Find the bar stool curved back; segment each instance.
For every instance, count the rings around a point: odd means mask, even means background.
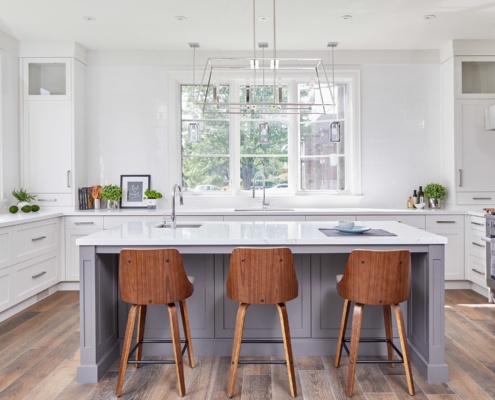
[[[116,394],[119,398],[122,391],[127,364],[136,364],[136,368],[141,364],[168,364],[175,363],[179,394],[182,398],[185,394],[185,388],[182,356],[187,348],[190,367],[194,368],[194,359],[186,303],[185,299],[192,295],[194,287],[185,272],[180,253],[175,249],[123,249],[120,254],[119,277],[119,288],[122,301],[131,304],[128,317],[117,383]],[[168,309],[172,339],[144,339],[144,333],[147,305],[165,304]],[[143,343],[173,343],[174,361],[152,360],[142,360],[142,351]],[[181,313],[185,339],[181,341],[175,302],[179,302]],[[136,345],[130,350],[136,317],[138,317]],[[135,361],[128,360],[135,351],[136,355]],[[181,342],[185,344],[181,350]]]
[[[226,286],[227,297],[240,303],[237,315],[233,345],[228,392],[228,397],[233,397],[238,363],[253,363],[248,361],[239,361],[241,346],[242,342],[259,343],[284,343],[285,361],[281,362],[287,365],[291,395],[296,398],[297,392],[294,371],[288,316],[285,303],[298,296],[298,282],[294,266],[293,256],[290,248],[236,248],[232,252]],[[283,340],[242,340],[245,316],[247,309],[251,304],[274,304],[278,308]],[[254,362],[266,364],[281,363],[267,360]]]
[[[352,397],[354,386],[356,364],[362,362],[357,359],[359,342],[383,342],[387,343],[388,360],[368,361],[373,363],[378,362],[390,363],[392,367],[396,363],[404,363],[409,395],[414,395],[414,388],[403,316],[399,303],[405,301],[410,297],[411,279],[411,257],[408,250],[353,250],[349,256],[344,274],[337,284],[337,291],[344,299],[344,304],[334,366],[339,367],[343,347],[349,355],[348,380],[346,394]],[[365,305],[377,305],[383,307],[386,338],[360,338],[362,314]],[[393,307],[396,317],[402,352],[393,344],[391,308]],[[355,303],[353,313],[351,339],[345,339],[345,333],[351,302]],[[400,360],[394,360],[394,350],[399,356]],[[351,345],[350,352],[346,343],[350,341]]]

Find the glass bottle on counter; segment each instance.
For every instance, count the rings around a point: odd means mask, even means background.
[[[418,204],[418,197],[417,192],[415,189],[413,192],[412,201],[413,205],[416,204]]]
[[[412,209],[413,208],[412,197],[413,196],[409,196],[407,202],[407,207],[408,209]]]
[[[425,202],[424,192],[421,185],[420,187],[419,185],[418,196],[418,203],[420,203],[420,204]]]

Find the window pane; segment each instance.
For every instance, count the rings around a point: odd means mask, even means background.
[[[204,192],[209,191],[214,193],[220,190],[230,190],[229,163],[229,157],[196,157],[184,156],[182,160],[182,179],[184,187],[190,190]]]
[[[299,118],[300,122],[299,132],[300,144],[299,148],[300,162],[299,170],[301,190],[332,191],[343,191],[347,189],[346,177],[344,113],[346,85],[337,85],[334,95],[336,105],[326,114],[301,114]],[[299,85],[299,97],[310,96],[308,85]]]
[[[265,183],[267,188],[270,188],[280,184],[288,183],[288,157],[241,157],[241,166],[240,170],[241,182],[241,190],[249,190],[251,187],[253,178],[258,171],[263,171],[265,178]],[[256,183],[255,187],[261,187],[262,183],[260,178]]]
[[[243,121],[241,124],[241,154],[280,154],[278,155],[288,154],[288,128],[287,123],[276,121],[266,121],[267,125],[259,127],[266,122],[265,121]],[[261,133],[261,129],[266,129],[268,133]]]
[[[192,103],[197,94],[193,85],[181,85],[182,106],[181,125],[182,184],[186,189],[204,193],[218,193],[222,190],[230,190],[230,157],[229,153],[230,119],[224,115],[208,113],[208,119],[202,119],[201,107]],[[191,123],[199,125],[199,141],[191,140],[189,136],[189,128]],[[229,87],[223,85],[218,88],[219,96],[229,97]],[[210,91],[207,96],[213,97]]]

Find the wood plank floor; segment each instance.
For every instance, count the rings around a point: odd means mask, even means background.
[[[77,384],[75,380],[76,368],[79,362],[79,325],[78,292],[58,292],[0,324],[0,399],[54,400],[103,399],[115,398],[114,394],[118,367],[117,362],[98,384]],[[495,305],[487,303],[484,298],[469,290],[446,290],[446,360],[449,367],[449,382],[445,384],[429,384],[414,370],[416,399],[444,400],[465,399],[472,400],[495,399]],[[347,399],[344,393],[347,373],[347,357],[343,358],[342,366],[336,370],[333,365],[333,357],[296,357],[296,374],[299,399]],[[389,365],[362,364],[358,365],[354,399],[385,400],[410,399],[402,364],[390,369]],[[240,365],[235,399],[251,399],[290,399],[286,368],[281,365]],[[174,365],[149,365],[138,369],[129,366],[121,399],[178,399]],[[229,357],[197,357],[197,367],[191,370],[185,361],[186,395],[183,399],[225,399],[229,368]]]

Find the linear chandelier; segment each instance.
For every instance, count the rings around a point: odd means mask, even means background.
[[[273,4],[273,51],[271,56],[265,58],[265,50],[269,44],[265,42],[256,43],[256,0],[253,0],[253,57],[244,57],[208,58],[206,63],[201,81],[198,86],[197,95],[195,103],[204,115],[212,114],[327,114],[335,107],[334,91],[334,74],[333,49],[337,46],[337,42],[329,42],[327,47],[331,48],[332,77],[331,85],[322,59],[318,58],[281,58],[277,57],[276,36],[276,0],[272,0]],[[236,79],[242,82],[239,98],[233,102],[229,96],[221,95],[221,82],[227,79]],[[283,81],[288,79],[305,80],[297,99],[289,99],[286,86]],[[258,56],[257,48],[261,50],[261,57]]]

